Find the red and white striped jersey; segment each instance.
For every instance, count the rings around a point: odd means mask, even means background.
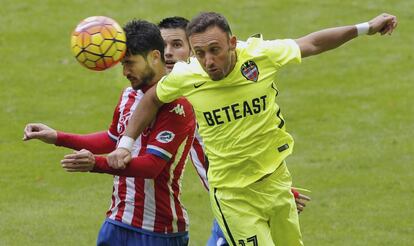
[[[168,233],[183,232],[188,230],[188,218],[187,213],[180,200],[181,188],[181,181],[186,161],[193,141],[196,124],[192,107],[186,99],[180,98],[161,107],[154,121],[139,137],[133,145],[132,157],[149,153],[168,161],[161,173],[154,179],[147,179],[134,177],[114,176],[114,180],[111,207],[107,213],[107,218],[138,228],[158,233]],[[143,92],[129,87],[123,91],[115,110],[113,120],[108,133],[111,138],[117,141],[123,134],[130,118],[143,96]]]

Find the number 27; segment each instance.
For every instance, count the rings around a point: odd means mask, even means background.
[[[246,243],[247,242],[248,243],[252,242],[252,245],[254,246],[258,246],[257,237],[255,234],[254,236],[247,238],[247,239],[245,243],[245,241],[243,240],[239,240],[238,242],[240,246],[247,246],[247,244]]]

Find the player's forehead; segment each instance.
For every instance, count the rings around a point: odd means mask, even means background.
[[[187,38],[186,35],[185,30],[184,30],[180,28],[161,28],[160,31],[163,39],[167,42],[178,41],[187,42]]]
[[[229,39],[229,35],[218,27],[217,26],[213,26],[208,28],[203,32],[197,33],[192,34],[189,38],[190,43],[194,50],[195,49],[204,49],[214,45],[223,46],[227,44]]]
[[[126,53],[126,54],[121,61],[122,63],[129,62],[139,62],[145,60],[143,56],[139,54],[135,54],[134,56],[134,54]]]

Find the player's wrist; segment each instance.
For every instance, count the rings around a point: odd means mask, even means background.
[[[368,22],[363,22],[365,23],[356,24],[355,26],[357,30],[357,34],[358,36],[365,35],[369,33],[369,30],[370,26]]]
[[[135,141],[136,140],[128,136],[123,135],[125,136],[122,136],[117,147],[117,149],[122,148],[128,150],[130,153],[132,150],[132,148]]]

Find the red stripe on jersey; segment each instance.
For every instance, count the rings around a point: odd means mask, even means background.
[[[162,211],[163,217],[159,216],[155,216],[154,227],[155,232],[169,233],[173,232],[172,223],[173,217],[171,209],[171,205],[170,192],[168,184],[170,177],[169,171],[172,163],[170,161],[167,165],[164,172],[155,180],[155,199],[156,203],[155,206],[157,211]]]
[[[141,179],[135,178],[135,192],[136,190],[135,197],[135,206],[134,213],[132,221],[132,226],[138,227],[140,228],[142,227],[143,219],[143,214],[144,210],[142,209],[136,209],[139,208],[144,208],[145,195],[144,190],[144,186],[145,182],[144,179]]]
[[[111,200],[111,205],[109,210],[107,211],[106,216],[109,217],[112,215],[112,210],[115,206],[115,188],[113,185]]]
[[[118,191],[117,193],[120,200],[118,204],[116,206],[118,207],[118,211],[115,217],[116,220],[121,221],[122,221],[122,219],[125,207],[125,201],[127,188],[126,185],[126,177],[120,176],[119,175],[119,180]]]

